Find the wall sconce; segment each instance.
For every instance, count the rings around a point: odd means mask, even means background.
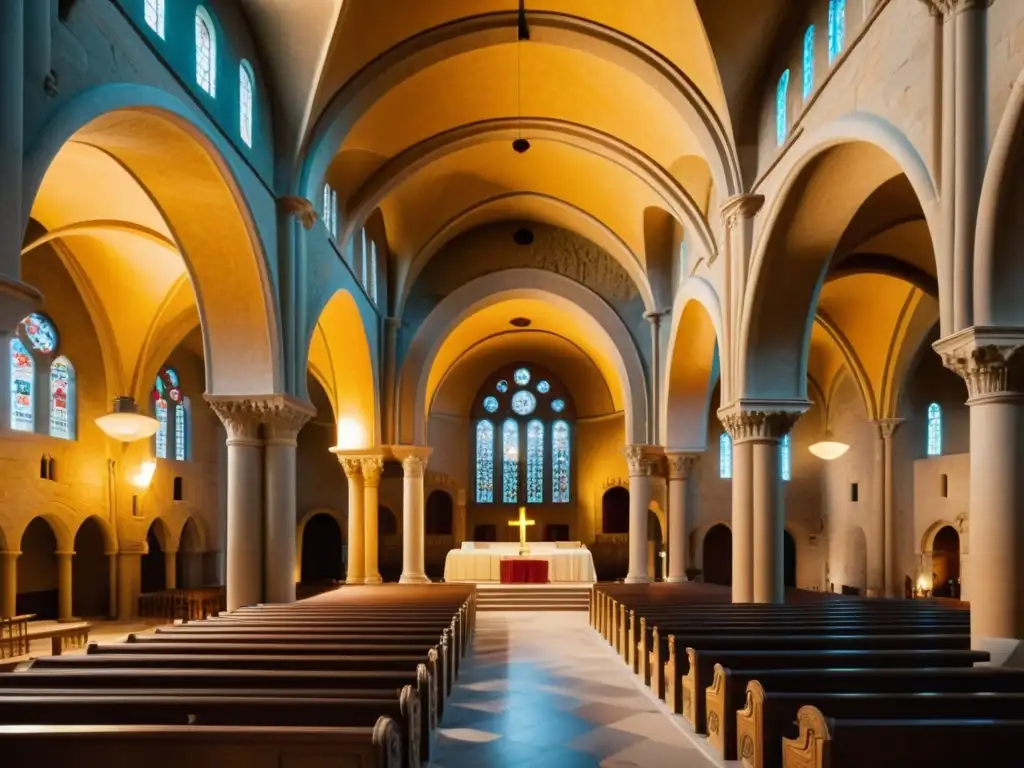
[[[128,482],[140,491],[140,494],[133,495],[132,500],[132,512],[133,516],[140,516],[139,503],[139,495],[145,495],[148,491],[150,486],[157,466],[155,461],[151,460],[147,460],[141,464],[138,470],[128,478]]]

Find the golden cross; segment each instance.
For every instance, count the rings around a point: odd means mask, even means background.
[[[519,507],[519,519],[508,522],[509,527],[519,527],[520,531],[520,550],[526,550],[526,527],[535,525],[535,521],[526,518],[526,507]]]

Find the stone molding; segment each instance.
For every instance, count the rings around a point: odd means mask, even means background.
[[[402,460],[403,474],[405,478],[419,479],[423,477],[425,468],[427,463],[427,459],[422,457],[409,454]]]
[[[649,477],[659,474],[663,454],[663,450],[659,446],[641,445],[630,445],[625,448],[624,452],[627,462],[630,477]]]
[[[921,0],[925,5],[933,16],[946,19],[951,18],[957,14],[962,12],[974,10],[983,10],[992,5],[993,0]]]
[[[1018,396],[1009,381],[1009,360],[1024,344],[1024,329],[985,327],[971,327],[934,342],[933,348],[940,357],[944,366],[956,373],[965,381],[968,389],[968,402],[995,397]]]
[[[365,487],[371,488],[375,488],[379,487],[384,462],[382,457],[378,456],[369,456],[361,458],[362,466],[362,473],[364,480]]]
[[[207,395],[205,398],[211,408],[221,421],[227,432],[229,445],[236,444],[260,445],[258,434],[259,428],[262,418],[262,410],[258,401],[250,398],[233,398]]]
[[[680,453],[666,452],[668,475],[669,480],[684,481],[688,480],[691,473],[701,456],[699,453]]]
[[[276,199],[281,210],[288,215],[294,215],[306,230],[310,230],[318,219],[318,215],[313,205],[308,199],[297,196],[283,196]]]
[[[740,401],[724,408],[719,409],[718,416],[725,429],[735,443],[750,441],[777,442],[788,434],[804,411],[810,406],[809,401],[793,401],[784,402],[754,401]]]
[[[280,400],[268,403],[264,412],[263,422],[266,440],[295,442],[299,432],[306,423],[316,415],[316,409],[310,404],[284,395]]]
[[[740,194],[729,198],[720,207],[721,216],[727,231],[734,229],[738,222],[742,219],[749,219],[754,217],[759,213],[765,202],[765,196],[757,194]]]

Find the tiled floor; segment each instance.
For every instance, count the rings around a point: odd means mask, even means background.
[[[478,613],[474,652],[467,657],[440,727],[430,766],[448,768],[498,766],[540,768],[670,768],[710,768],[714,765],[648,694],[597,633],[588,626],[587,613],[492,613]]]

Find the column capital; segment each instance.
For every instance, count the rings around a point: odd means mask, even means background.
[[[373,488],[379,487],[384,462],[382,456],[366,456],[362,458],[362,473],[366,487]]]
[[[669,480],[687,480],[693,468],[699,460],[702,454],[695,452],[684,452],[666,451],[668,474]]]
[[[986,9],[992,4],[993,0],[921,0],[927,8],[931,15],[948,20],[957,14],[965,11]]]
[[[12,557],[16,558],[22,554],[22,551],[18,550],[0,550],[0,557]]]
[[[388,316],[384,318],[387,328],[392,330],[396,330],[402,326],[402,320],[401,316]]]
[[[211,395],[206,395],[205,399],[224,426],[227,432],[229,444],[234,444],[260,446],[258,431],[262,420],[262,410],[257,399],[246,397],[237,398],[229,396]]]
[[[725,201],[720,207],[721,216],[727,230],[733,229],[740,220],[753,218],[758,214],[765,202],[765,196],[758,194],[749,194],[745,193],[732,196]]]
[[[287,215],[291,215],[296,217],[306,230],[310,230],[318,219],[318,215],[313,205],[308,199],[298,196],[282,196],[277,198],[277,202],[279,209]]]
[[[362,476],[362,458],[354,455],[346,455],[338,453],[337,458],[347,478],[351,480]]]
[[[663,449],[659,446],[643,445],[628,445],[624,450],[630,477],[648,477],[658,474],[664,453]]]
[[[963,330],[939,340],[932,345],[941,358],[943,365],[963,378],[968,388],[968,403],[1018,396],[1018,389],[1010,379],[1009,363],[1011,358],[1024,344],[1024,329],[1016,328],[975,326]]]
[[[719,409],[717,416],[734,442],[755,441],[777,442],[787,435],[799,418],[810,406],[810,401],[795,399],[791,400],[741,400]]]
[[[268,441],[294,443],[300,430],[310,419],[316,415],[316,409],[309,403],[287,395],[279,395],[265,401],[262,422],[265,429],[265,436]]]
[[[420,478],[424,476],[429,457],[432,453],[432,448],[425,446],[412,446],[403,445],[391,447],[390,451],[393,457],[402,462],[404,477]]]
[[[901,418],[882,418],[872,422],[878,431],[879,437],[887,441],[891,439],[901,424],[905,420]]]

